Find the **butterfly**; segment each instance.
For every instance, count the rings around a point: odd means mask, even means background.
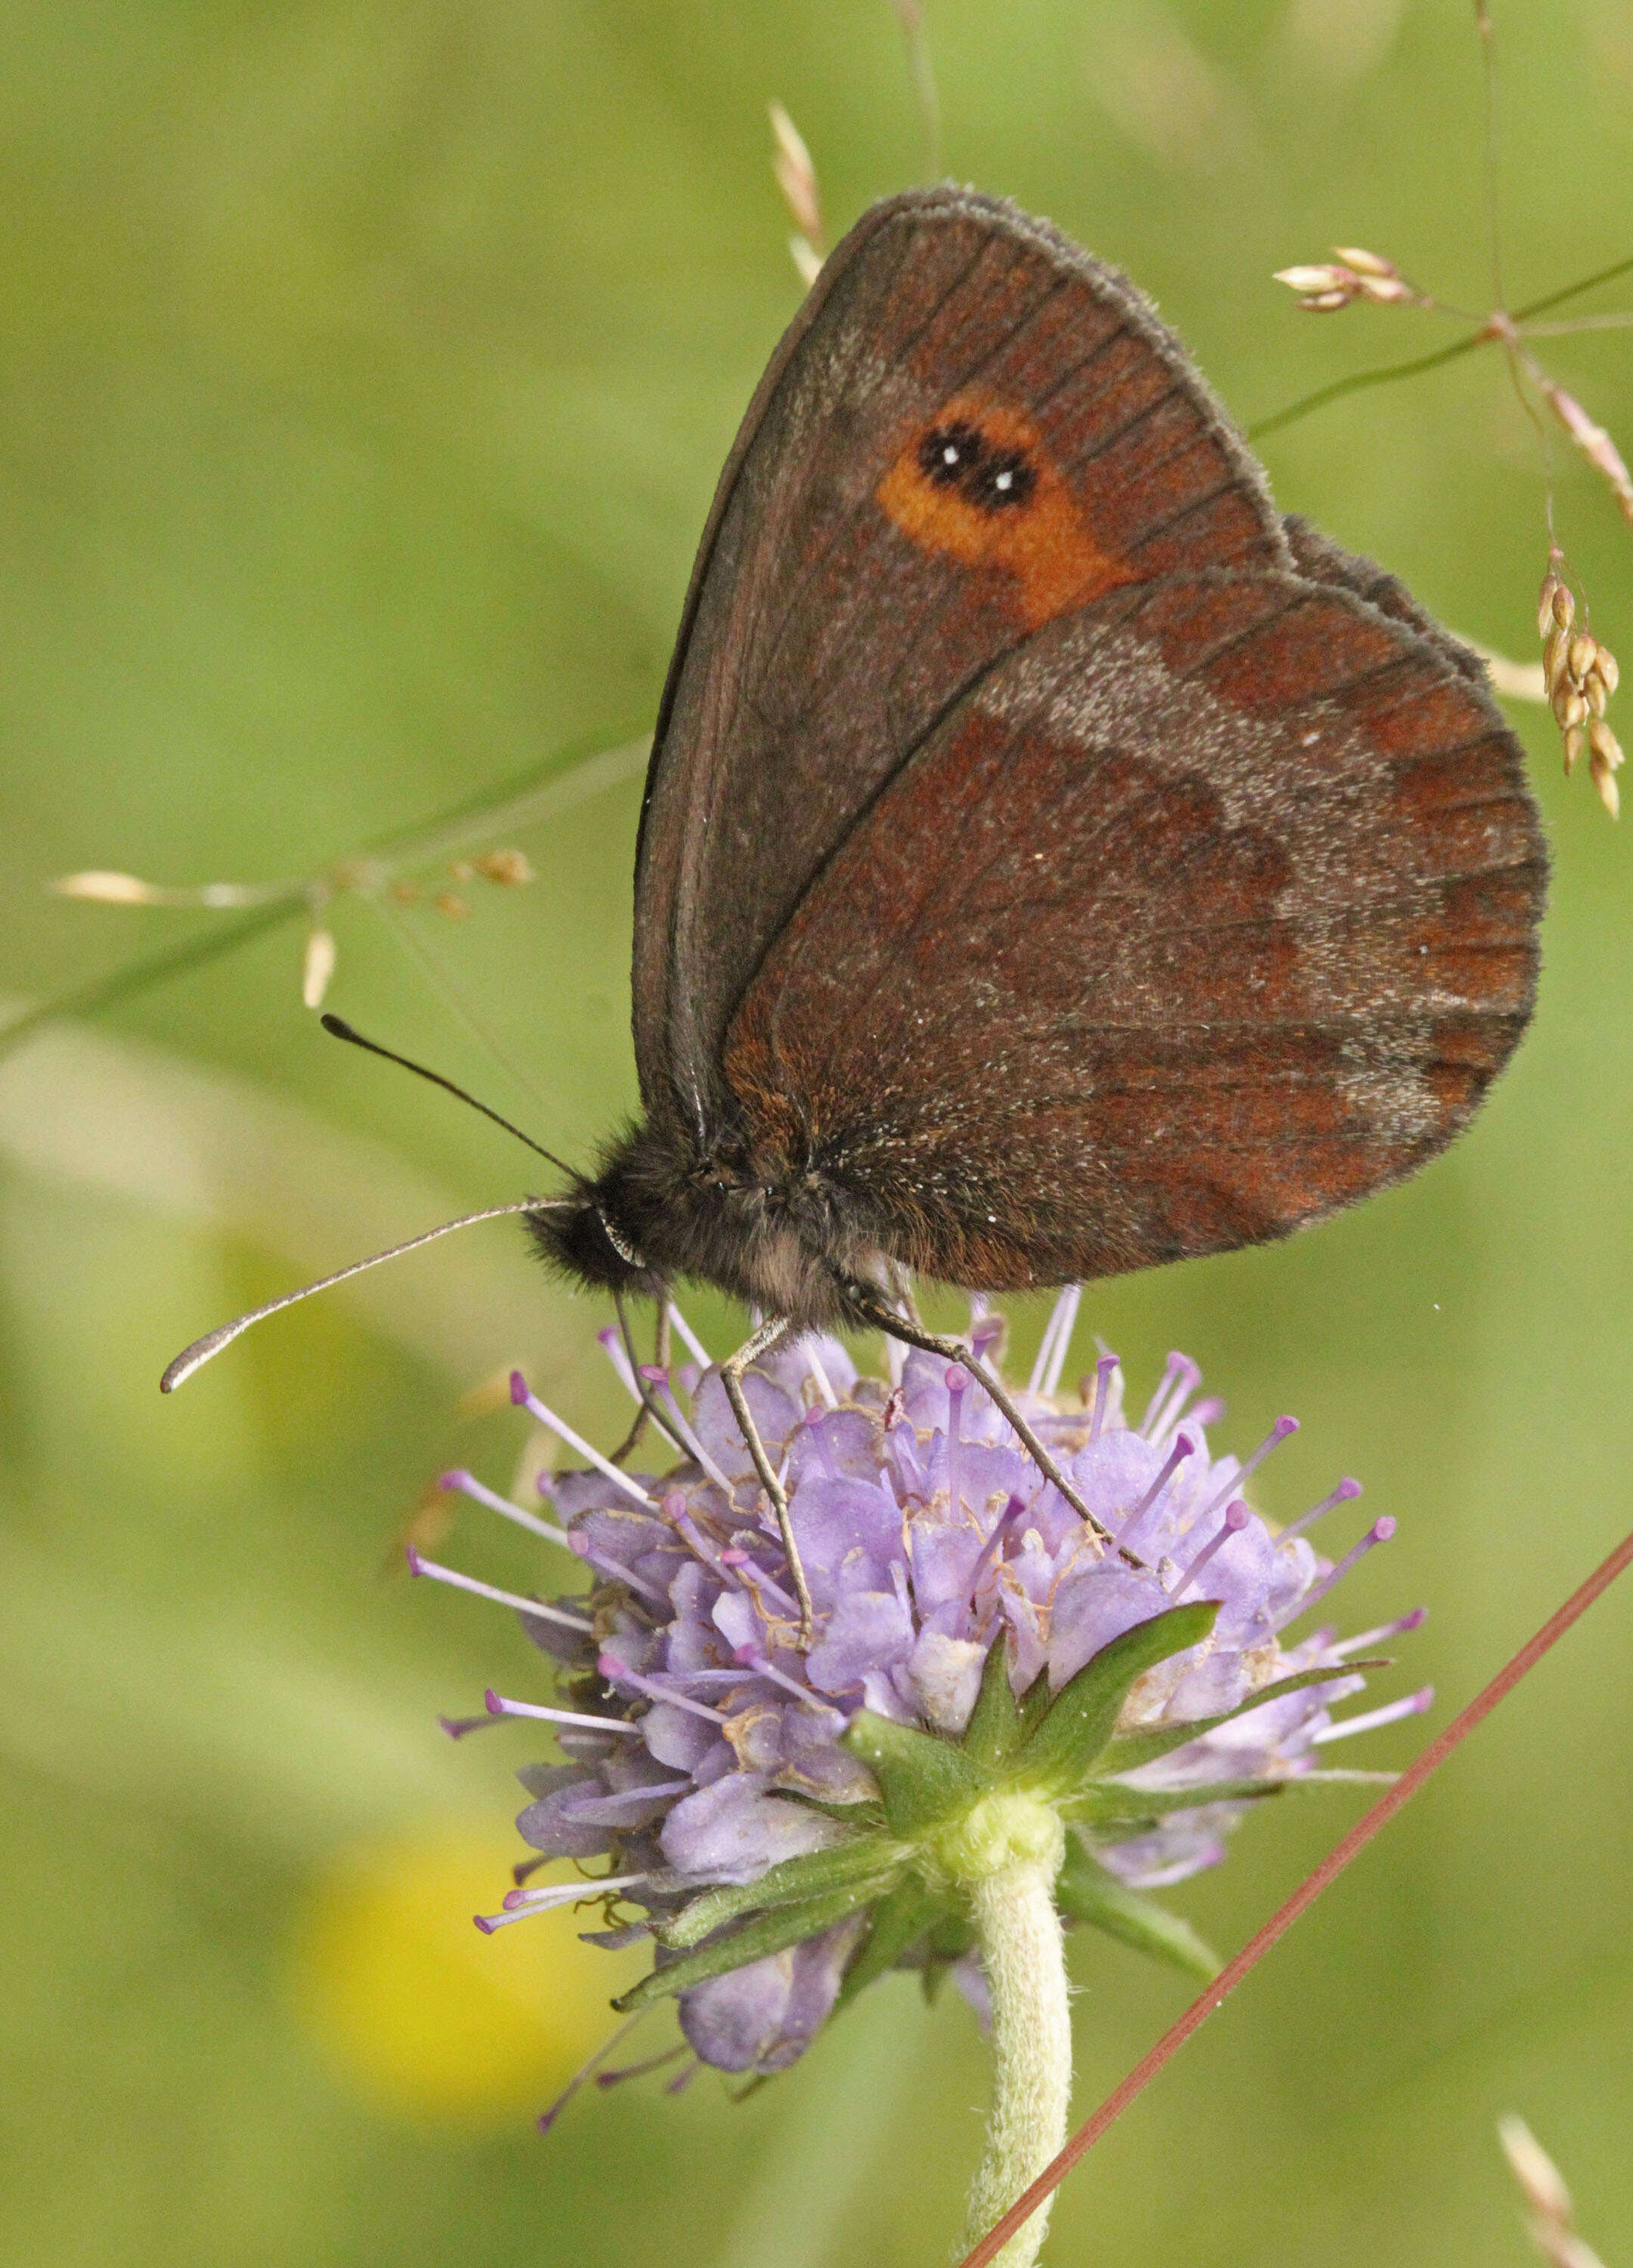
[[[910,1275],[992,1292],[1094,1278],[1278,1238],[1414,1171],[1467,1124],[1532,1012],[1547,859],[1519,751],[1474,657],[1383,573],[1274,507],[1264,475],[1183,348],[1131,284],[1011,204],[951,186],[898,195],[872,208],[828,259],[752,400],[705,526],[655,732],[636,855],[632,1020],[643,1116],[562,1198],[525,1207],[540,1250],[581,1284],[664,1299],[673,1278],[704,1278],[764,1317],[721,1373],[798,1572],[783,1493],[747,1409],[744,1371],[790,1332],[863,1325],[967,1364],[969,1348],[923,1328],[904,1287]],[[982,1379],[1062,1491],[1077,1495],[986,1367]]]

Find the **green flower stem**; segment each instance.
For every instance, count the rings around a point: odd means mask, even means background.
[[[1021,1858],[972,1884],[971,1907],[991,1996],[995,2080],[984,2154],[971,2192],[965,2251],[975,2243],[1061,2149],[1066,2134],[1071,2079],[1071,2043],[1062,1927],[1053,1894],[1061,1853],[1058,1841],[1051,1852]],[[992,2268],[1032,2268],[1045,2239],[1049,2209],[1046,2202],[998,2253]]]

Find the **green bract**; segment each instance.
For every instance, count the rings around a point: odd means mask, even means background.
[[[1230,1780],[1175,1793],[1137,1790],[1118,1776],[1225,1721],[1222,1717],[1124,1736],[1115,1729],[1131,1686],[1153,1666],[1207,1639],[1219,1610],[1214,1601],[1173,1607],[1112,1640],[1051,1698],[1044,1675],[1017,1700],[1002,1637],[989,1651],[977,1703],[962,1739],[954,1740],[863,1710],[852,1717],[842,1744],[871,1771],[879,1800],[822,1808],[842,1830],[830,1847],[776,1864],[751,1883],[704,1890],[657,1928],[660,1965],[615,2005],[629,2011],[788,1948],[863,1912],[868,1926],[845,1974],[842,2003],[882,1971],[907,1961],[921,1969],[927,1995],[973,1941],[969,1897],[975,1884],[1017,1863],[1045,1863],[1061,1913],[1204,1977],[1220,1964],[1188,1926],[1102,1869],[1072,1825],[1114,1822],[1124,1833],[1173,1808],[1276,1793],[1284,1782]],[[1306,1682],[1297,1677],[1254,1695],[1246,1707]]]

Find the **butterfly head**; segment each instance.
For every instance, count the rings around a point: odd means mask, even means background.
[[[568,1199],[526,1216],[527,1227],[542,1258],[588,1288],[651,1293],[656,1290],[656,1274],[617,1216],[614,1194],[590,1182],[580,1182]]]
[[[527,1218],[535,1245],[547,1263],[587,1288],[657,1296],[663,1285],[684,1278],[709,1281],[738,1299],[811,1326],[831,1324],[844,1310],[843,1282],[863,1265],[872,1246],[850,1219],[841,1194],[806,1162],[795,1163],[769,1149],[752,1153],[727,1138],[718,1137],[703,1151],[679,1122],[636,1125],[606,1155],[598,1176],[576,1182],[567,1198]]]

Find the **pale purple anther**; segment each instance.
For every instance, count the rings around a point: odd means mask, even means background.
[[[585,1632],[591,1632],[594,1626],[588,1617],[522,1595],[500,1589],[424,1557],[411,1543],[405,1550],[409,1575],[428,1578],[510,1609],[522,1615]]]
[[[1194,1361],[1181,1352],[1171,1351],[1163,1374],[1137,1429],[1148,1440],[1158,1441],[1174,1420],[1179,1410],[1200,1381],[1201,1372]]]
[[[645,1506],[652,1501],[647,1492],[580,1436],[533,1393],[520,1372],[511,1373],[511,1391],[512,1403],[526,1408],[531,1415],[577,1454],[583,1456],[615,1487],[632,1500]]]
[[[1436,1689],[1431,1684],[1401,1699],[1316,1730],[1308,1737],[1313,1747],[1377,1729],[1416,1714],[1426,1712],[1432,1706]]]
[[[563,1529],[545,1521],[485,1486],[466,1469],[455,1469],[439,1475],[438,1485],[444,1491],[458,1491],[545,1540],[570,1548],[570,1539]]]
[[[1330,1511],[1345,1502],[1353,1500],[1364,1493],[1361,1483],[1353,1477],[1344,1476],[1323,1499],[1281,1531],[1283,1540],[1300,1535]]]
[[[1367,1532],[1313,1588],[1306,1593],[1278,1624],[1278,1629],[1312,1609],[1324,1599],[1345,1575],[1373,1548],[1390,1540],[1395,1532],[1397,1524],[1393,1516],[1386,1514],[1380,1517]]]
[[[459,1741],[474,1732],[489,1727],[497,1720],[493,1713],[486,1712],[480,1716],[456,1719],[446,1715],[440,1715],[438,1721],[441,1728],[452,1740]]]
[[[619,1330],[613,1327],[607,1327],[597,1333],[598,1343],[601,1345],[619,1378],[634,1400],[640,1403],[642,1396]]]
[[[1194,1454],[1196,1445],[1189,1436],[1181,1432],[1176,1438],[1172,1449],[1146,1490],[1126,1517],[1130,1526],[1153,1506],[1173,1478],[1180,1465]],[[1226,1484],[1227,1491],[1235,1485],[1238,1476],[1233,1476]]]
[[[674,1690],[673,1682],[663,1683],[642,1675],[610,1652],[602,1652],[597,1665],[608,1683],[625,1685],[652,1701],[664,1703],[718,1726],[727,1721],[724,1712],[713,1709]]]
[[[1103,1431],[1110,1398],[1113,1380],[1120,1366],[1120,1358],[1114,1352],[1107,1352],[1097,1360],[1094,1375],[1093,1400],[1089,1434],[1090,1444],[1099,1440]]]
[[[1204,1508],[1205,1513],[1211,1513],[1229,1495],[1238,1489],[1263,1462],[1273,1451],[1299,1429],[1299,1421],[1292,1416],[1284,1416],[1277,1418],[1270,1431],[1246,1462]]]
[[[1183,1571],[1173,1591],[1176,1602],[1197,1580],[1209,1563],[1233,1536],[1239,1534],[1250,1525],[1252,1515],[1245,1502],[1239,1499],[1229,1505],[1218,1530],[1212,1539],[1203,1546]]]

